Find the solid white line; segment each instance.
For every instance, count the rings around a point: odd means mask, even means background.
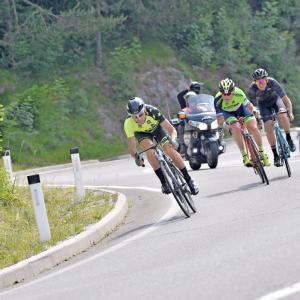
[[[300,282],[298,282],[288,287],[271,293],[260,298],[256,299],[257,300],[274,300],[281,299],[295,293],[300,292]]]
[[[24,288],[28,287],[45,280],[57,276],[75,268],[86,263],[110,253],[114,252],[124,247],[132,242],[137,240],[159,228],[160,227],[160,223],[175,216],[179,211],[178,205],[170,195],[167,196],[172,200],[171,205],[167,212],[155,223],[146,229],[139,233],[101,252],[93,256],[87,258],[81,261],[75,263],[71,265],[46,276],[36,279],[22,285],[6,291],[0,293],[1,296],[13,293],[18,290]],[[113,186],[105,186],[104,188],[141,189],[150,191],[155,192],[161,192],[161,190],[159,189],[145,187]],[[99,186],[96,187],[99,188]]]

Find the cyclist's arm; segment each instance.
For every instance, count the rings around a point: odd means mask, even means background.
[[[221,114],[223,113],[219,114],[215,117],[217,117],[217,120],[219,128],[224,128],[225,126],[224,127],[224,122],[225,122],[223,114]]]
[[[282,99],[290,115],[293,115],[293,108],[292,103],[288,96],[286,95],[282,97]]]
[[[291,120],[292,122],[294,118],[293,113],[293,109],[291,100],[290,100],[285,91],[279,83],[274,79],[272,79],[272,87],[277,94],[283,101],[288,111],[289,116]]]
[[[161,127],[165,129],[169,134],[171,138],[173,141],[176,140],[177,136],[177,134],[176,130],[166,118],[164,121],[160,123]]]
[[[248,100],[248,101],[245,106],[246,106],[246,107],[251,113],[255,114],[257,111],[256,107]]]
[[[214,100],[214,105],[216,112],[216,116],[219,128],[224,128],[224,117],[221,109],[222,97],[220,92],[218,92],[215,97]]]
[[[179,93],[178,92],[177,98],[180,105],[181,109],[185,108],[187,106],[186,101],[184,98],[184,97],[188,91],[188,89],[184,90]]]
[[[135,157],[135,153],[137,152],[136,142],[135,137],[130,137],[126,140],[128,141],[128,146],[129,152],[132,157]]]

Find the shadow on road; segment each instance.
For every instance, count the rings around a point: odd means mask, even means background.
[[[213,198],[223,196],[229,194],[233,194],[242,191],[251,190],[255,188],[260,188],[258,187],[264,188],[266,185],[259,182],[255,183],[253,183],[241,186],[238,188],[234,190],[226,191],[224,191],[217,193],[206,196],[205,198]]]
[[[140,231],[146,230],[152,227],[158,227],[163,225],[167,225],[171,223],[182,221],[183,221],[186,219],[188,219],[183,215],[179,215],[181,214],[177,215],[167,219],[165,219],[159,222],[153,222],[148,224],[144,224],[142,225],[127,231],[113,238],[115,240],[128,236],[134,233],[136,233]]]

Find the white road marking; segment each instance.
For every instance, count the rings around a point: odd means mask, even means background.
[[[132,242],[137,240],[159,228],[160,227],[160,223],[173,217],[179,212],[179,208],[177,203],[176,203],[171,195],[168,195],[169,198],[172,199],[170,208],[168,210],[157,222],[150,226],[146,229],[135,235],[97,254],[75,263],[69,266],[50,274],[40,278],[32,280],[31,282],[26,283],[22,285],[0,293],[1,296],[13,293],[18,290],[24,288],[31,286],[35,284],[64,273],[86,263],[110,253],[114,252],[124,247]],[[129,189],[141,189],[154,192],[158,192],[162,193],[160,189],[145,187],[140,187],[118,186],[102,186],[108,189],[112,188]],[[98,185],[97,188],[101,188]],[[88,186],[91,188],[93,186]]]
[[[300,292],[300,282],[298,282],[288,287],[271,293],[260,298],[256,299],[257,300],[275,300],[284,298],[295,293]]]

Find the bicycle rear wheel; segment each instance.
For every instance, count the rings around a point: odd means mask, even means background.
[[[181,184],[177,178],[176,178],[171,169],[169,165],[170,164],[172,164],[169,162],[164,164],[161,164],[161,168],[165,178],[166,182],[174,197],[179,206],[183,212],[186,216],[186,217],[190,217],[190,215],[189,206],[187,201],[182,190]]]
[[[180,189],[181,189],[186,201],[193,212],[196,213],[197,209],[195,205],[194,201],[192,197],[191,192],[180,170],[178,170],[178,168],[172,164],[173,163],[168,162],[169,165],[171,170],[172,170],[174,175],[180,183],[181,187]]]
[[[261,160],[259,152],[252,138],[250,136],[246,139],[247,141],[248,147],[250,154],[253,167],[255,171],[260,177],[262,181],[262,183],[267,183],[265,184],[269,185],[269,181],[265,171],[264,166]]]
[[[285,145],[284,137],[282,135],[280,131],[281,136],[276,135],[279,149],[279,151],[280,159],[285,162],[283,163],[285,164],[288,176],[289,177],[291,177],[291,171],[290,166],[288,160],[288,153],[287,155],[288,149],[286,149],[287,145]]]

